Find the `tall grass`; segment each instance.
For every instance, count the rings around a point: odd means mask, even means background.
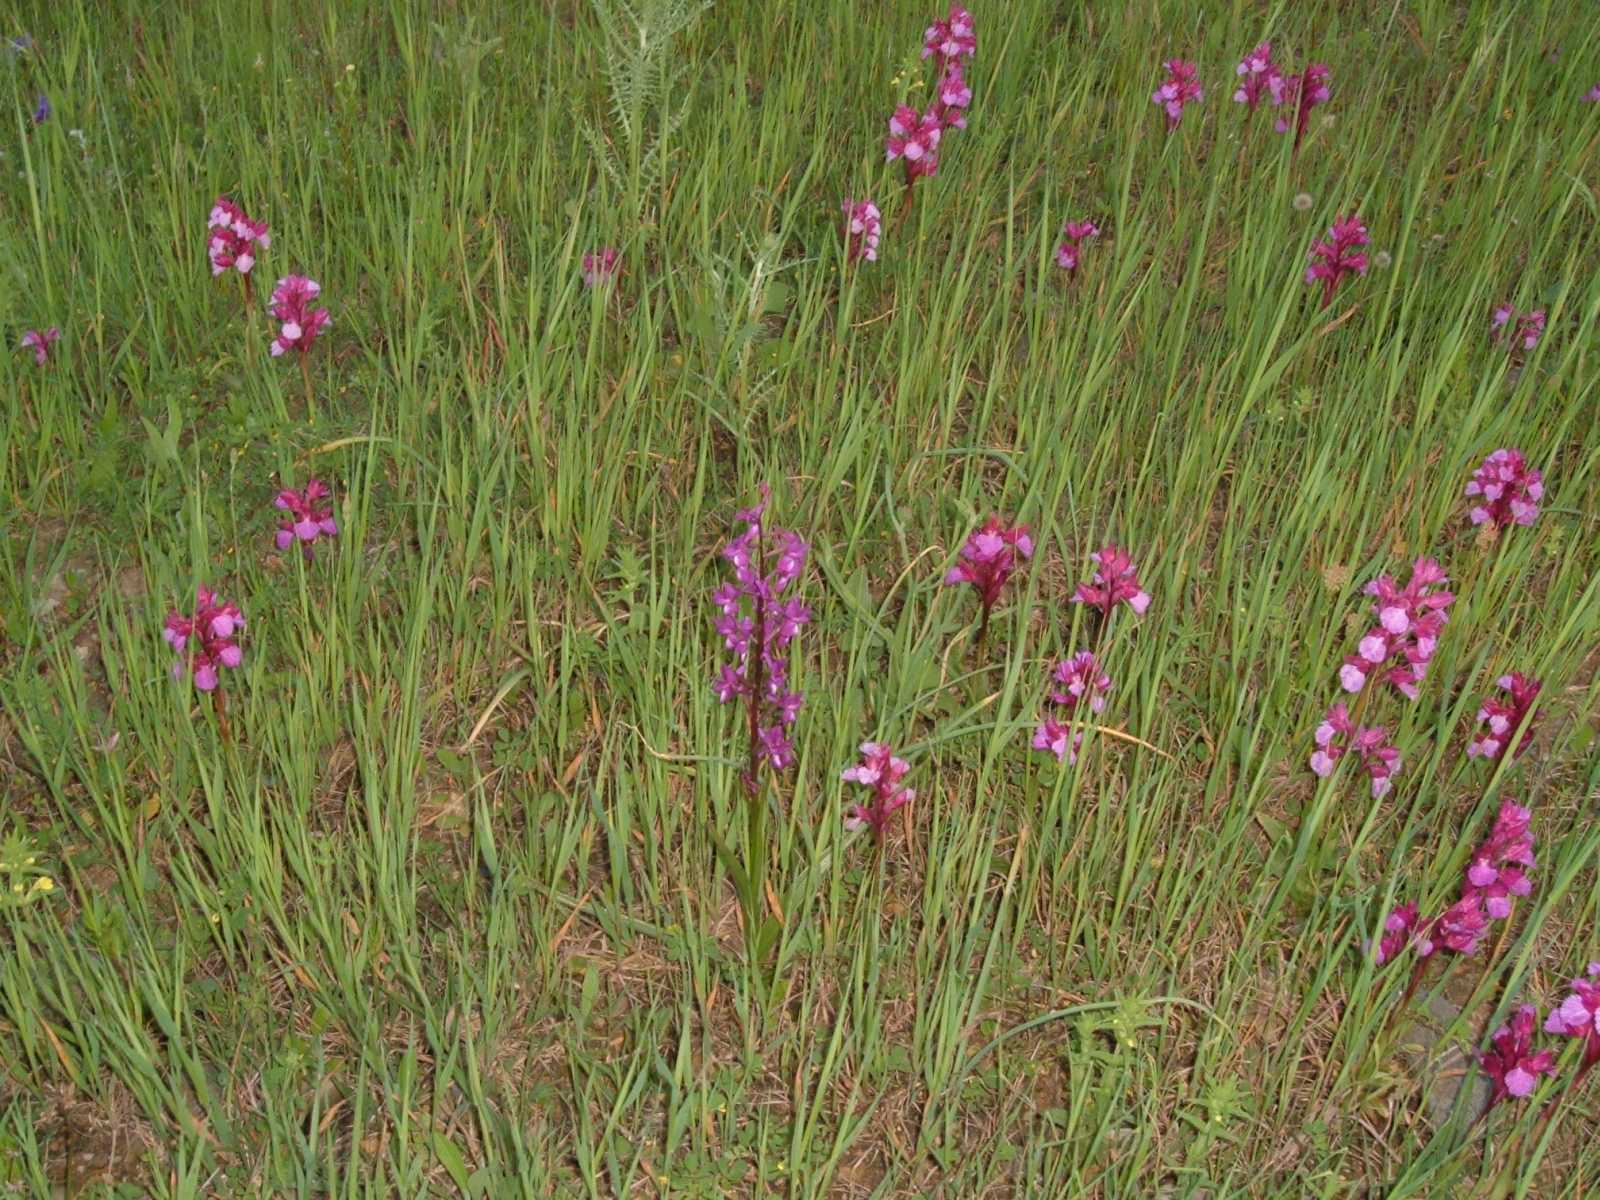
[[[1544,1128],[1535,1105],[1501,1106],[1481,1125],[1468,1052],[1521,1000],[1547,1005],[1599,947],[1596,719],[1600,109],[1577,102],[1596,77],[1600,37],[1577,5],[1136,3],[1117,10],[1025,0],[979,9],[972,117],[874,266],[846,266],[837,221],[845,195],[898,206],[898,172],[881,162],[884,118],[913,89],[926,4],[452,4],[186,6],[25,0],[10,19],[36,48],[0,64],[12,111],[0,160],[0,327],[63,327],[55,361],[0,360],[0,835],[18,833],[55,890],[0,917],[0,1180],[34,1193],[393,1195],[1307,1195],[1587,1194],[1598,1175],[1593,1080]],[[755,992],[712,834],[736,836],[737,719],[711,695],[713,555],[761,480],[773,483],[776,519],[813,540],[798,756],[771,826],[776,990]],[[1317,787],[1304,762],[1363,613],[1362,582],[1437,554],[1461,592],[1419,702],[1383,706],[1407,761],[1392,795],[1374,802],[1349,768]],[[1375,968],[1361,946],[1408,894],[1436,912],[1504,794],[1530,804],[1541,849],[1535,889],[1485,949],[1396,1009],[1408,971]],[[1155,604],[1108,645],[1113,703],[1074,770],[1027,750],[1049,665],[1093,633],[1070,593],[1104,539],[1131,547]],[[257,287],[294,269],[320,280],[335,323],[312,357],[317,408],[204,255],[204,216],[219,191],[273,224]],[[241,602],[251,624],[222,739],[211,707],[172,682],[159,622],[203,581]],[[1299,151],[1226,100],[1238,56],[1269,34],[1290,60],[1329,62],[1335,89]],[[971,604],[939,582],[967,531],[993,510],[1030,523],[1040,547],[973,657]],[[842,828],[842,769],[875,733],[911,759],[918,798],[882,859]],[[1547,512],[1489,544],[1465,526],[1461,488],[1496,446],[1518,445],[1547,476]],[[1480,698],[1513,667],[1545,680],[1541,733],[1524,759],[1490,767],[1462,753]],[[1383,259],[1323,312],[1301,278],[1310,241],[1358,208]],[[276,487],[331,479],[342,533],[310,563],[272,552]],[[1196,58],[1208,95],[1170,137],[1150,97],[1163,56]],[[1549,331],[1520,370],[1486,333],[1497,302],[1548,309]],[[1070,285],[1051,257],[1064,218],[1105,227]],[[601,244],[623,250],[617,288],[585,292],[578,262]]]

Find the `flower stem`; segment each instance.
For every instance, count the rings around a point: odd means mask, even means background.
[[[306,353],[302,349],[299,353],[299,363],[303,381],[306,399],[306,416],[308,423],[316,420],[316,409],[314,391],[309,373]]]
[[[226,711],[226,694],[223,688],[219,686],[212,690],[213,707],[223,745],[231,744],[231,734]]]

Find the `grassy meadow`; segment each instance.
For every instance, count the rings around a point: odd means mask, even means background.
[[[1600,1071],[1576,1082],[1583,1041],[1538,1035],[1558,1060],[1532,1097],[1494,1104],[1474,1057],[1521,1003],[1546,1014],[1600,951],[1600,136],[1600,29],[1585,2],[973,2],[972,106],[909,203],[883,137],[896,104],[924,105],[936,76],[919,55],[933,1],[562,0],[183,3],[18,0],[0,53],[0,850],[0,1194],[47,1196],[1583,1197],[1600,1191]],[[760,486],[811,553],[795,590],[813,614],[790,648],[796,761],[762,790],[765,837],[749,844],[741,710],[717,703],[713,588],[731,577],[719,553]],[[1457,596],[1416,700],[1373,683],[1358,702],[1401,752],[1391,792],[1375,799],[1353,758],[1323,780],[1306,766],[1341,667],[1373,620],[1362,585],[1431,555]],[[1446,908],[1504,799],[1532,810],[1533,885],[1474,953],[1378,965],[1367,947],[1398,903]],[[243,659],[211,697],[173,676],[162,622],[205,585],[241,607]],[[1333,93],[1295,141],[1230,99],[1240,58],[1266,38],[1288,70],[1326,61]],[[1030,747],[1056,661],[1092,648],[1114,682],[1073,765]],[[973,590],[943,584],[965,538],[992,513],[1028,524],[1035,544],[980,638]],[[1532,525],[1473,526],[1464,487],[1496,447],[1520,448],[1547,489]],[[892,743],[917,794],[877,840],[843,821],[864,790],[839,778],[865,739]],[[1525,754],[1469,757],[1479,705],[1509,670],[1543,681]],[[308,353],[271,356],[267,292],[291,271],[318,280],[333,321]],[[1371,264],[1326,306],[1304,278],[1311,243],[1351,212],[1369,228]],[[1072,595],[1108,542],[1131,553],[1151,606],[1117,611],[1106,634]],[[207,212],[222,193],[272,228],[250,279],[208,267]],[[327,480],[340,532],[307,557],[276,547],[276,493]],[[727,852],[765,857],[765,952],[752,961]],[[1197,61],[1205,94],[1170,132],[1151,95],[1173,55]],[[840,202],[872,197],[884,212],[877,262],[847,261]],[[1499,304],[1548,314],[1528,351],[1490,336]],[[1063,221],[1098,224],[1072,274],[1054,262]],[[585,287],[584,254],[620,250],[610,286]],[[43,365],[19,340],[59,326]]]

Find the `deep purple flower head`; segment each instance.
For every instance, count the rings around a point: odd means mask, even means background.
[[[279,280],[271,296],[271,312],[283,325],[271,344],[270,353],[276,358],[292,348],[304,353],[308,352],[322,331],[332,320],[326,308],[314,308],[313,304],[321,289],[319,283],[304,276],[291,275]]]
[[[319,537],[331,538],[339,532],[330,505],[323,503],[331,494],[326,484],[319,480],[311,479],[302,490],[286,489],[280,491],[274,501],[275,507],[290,515],[280,519],[275,541],[279,550],[286,550],[296,542],[301,543],[305,557],[309,560],[312,554],[312,546]]]
[[[1296,148],[1300,144],[1307,126],[1311,110],[1330,100],[1330,69],[1324,64],[1311,64],[1303,74],[1282,76],[1268,83],[1268,88],[1274,105],[1289,108],[1294,113],[1293,118],[1281,115],[1275,122],[1275,130],[1281,134],[1294,128]]]
[[[846,249],[846,262],[853,262],[863,260],[870,262],[876,261],[879,242],[881,237],[881,212],[872,201],[855,201],[847,199],[842,206],[845,217]]]
[[[1468,511],[1472,525],[1489,523],[1498,529],[1511,525],[1531,525],[1537,516],[1544,489],[1541,472],[1528,466],[1521,450],[1501,448],[1488,455],[1466,486],[1465,495],[1475,501]]]
[[[935,99],[930,111],[944,128],[966,129],[967,124],[965,110],[971,106],[972,90],[964,79],[962,69],[958,62],[952,62],[943,70],[935,89]]]
[[[1058,246],[1055,257],[1057,265],[1071,273],[1075,272],[1079,264],[1083,243],[1100,235],[1100,229],[1094,223],[1087,221],[1065,223],[1062,230],[1062,241]]]
[[[1487,932],[1488,920],[1476,896],[1464,896],[1431,923],[1426,933],[1431,946],[1441,946],[1454,952],[1468,956],[1473,955]]]
[[[845,828],[853,832],[863,827],[870,827],[876,840],[881,844],[891,816],[914,799],[915,790],[898,786],[910,768],[905,761],[895,756],[888,745],[869,741],[861,744],[862,761],[858,765],[847,768],[841,773],[841,778],[871,788],[874,793],[868,803],[850,805],[845,820]]]
[[[1540,340],[1546,326],[1546,313],[1543,309],[1519,313],[1511,304],[1501,304],[1494,309],[1491,316],[1491,336],[1496,343],[1508,345],[1513,354],[1525,353],[1534,349]]]
[[[1586,1071],[1600,1060],[1600,962],[1590,962],[1586,971],[1587,978],[1572,979],[1572,992],[1548,1017],[1544,1026],[1546,1032],[1565,1036],[1585,1038],[1585,1045],[1581,1070]]]
[[[198,589],[194,614],[186,616],[175,609],[167,617],[161,636],[181,656],[172,669],[173,679],[181,680],[191,672],[196,688],[206,692],[214,690],[219,682],[218,668],[236,668],[242,660],[242,652],[234,637],[246,624],[236,604],[219,602],[213,592],[203,586]]]
[[[1105,618],[1109,618],[1116,604],[1126,602],[1135,613],[1142,615],[1150,604],[1150,596],[1140,587],[1135,565],[1126,551],[1114,545],[1108,545],[1092,556],[1097,565],[1091,583],[1079,584],[1072,597],[1072,602],[1088,604],[1100,608]]]
[[[1310,263],[1305,272],[1305,283],[1312,284],[1321,281],[1323,285],[1323,307],[1330,305],[1340,281],[1347,275],[1365,275],[1369,256],[1356,248],[1370,244],[1367,228],[1356,215],[1335,219],[1326,238],[1315,242],[1309,253]]]
[[[886,161],[903,160],[908,186],[918,178],[933,175],[937,172],[937,149],[943,132],[943,123],[933,108],[921,115],[908,105],[899,105],[891,116],[885,141]]]
[[[812,616],[810,610],[796,598],[784,596],[802,575],[810,547],[792,531],[768,527],[763,520],[771,491],[762,483],[759,504],[735,514],[746,528],[727,543],[721,554],[734,569],[734,579],[715,588],[711,597],[718,610],[714,625],[733,661],[721,665],[713,686],[721,704],[740,698],[750,711],[750,727],[757,735],[751,751],[755,760],[746,769],[745,786],[753,793],[758,784],[753,772],[762,764],[783,771],[795,758],[785,730],[795,722],[803,697],[788,688],[788,645]]]
[[[1392,788],[1392,777],[1401,767],[1400,751],[1389,741],[1385,727],[1357,727],[1352,724],[1345,704],[1339,701],[1329,708],[1314,734],[1316,748],[1309,761],[1310,769],[1321,778],[1331,774],[1338,759],[1353,751],[1358,757],[1369,776],[1372,797],[1380,798]]]
[[[52,108],[50,102],[45,94],[40,93],[37,98],[37,103],[32,115],[33,123],[37,125],[46,122],[52,114]]]
[[[1387,666],[1381,677],[1409,699],[1415,700],[1440,635],[1448,620],[1447,609],[1453,602],[1454,594],[1440,589],[1449,579],[1435,559],[1421,556],[1413,564],[1411,580],[1401,589],[1390,575],[1382,575],[1364,587],[1365,594],[1376,597],[1372,609],[1380,621],[1360,641],[1357,654],[1346,657],[1338,675],[1346,692],[1359,693],[1371,673]]]
[[[960,58],[974,56],[976,49],[975,27],[972,14],[961,6],[952,4],[945,19],[934,21],[925,31],[922,59],[936,56],[942,66],[954,65]]]
[[[1524,730],[1513,755],[1520,758],[1531,743],[1531,732],[1537,716],[1524,728],[1529,711],[1541,689],[1541,682],[1515,671],[1497,678],[1497,686],[1510,695],[1508,699],[1493,697],[1486,698],[1478,710],[1477,719],[1486,726],[1474,735],[1467,749],[1468,756],[1498,759],[1519,730]]]
[[[1508,799],[1503,802],[1488,839],[1475,849],[1467,867],[1462,892],[1463,900],[1481,901],[1489,919],[1505,919],[1511,914],[1511,897],[1529,895],[1532,885],[1525,872],[1535,867],[1534,840],[1530,830],[1530,810]]]
[[[1203,91],[1198,81],[1196,64],[1187,60],[1175,58],[1165,61],[1162,65],[1168,76],[1152,94],[1152,101],[1161,107],[1165,113],[1169,131],[1177,126],[1187,105],[1200,102],[1203,98]]]
[[[948,585],[970,584],[978,593],[985,615],[997,604],[1004,587],[1022,561],[1031,558],[1033,545],[1027,525],[1007,526],[1002,524],[998,515],[991,515],[984,525],[971,533],[959,553],[958,562],[945,574],[944,583]]]
[[[1239,85],[1232,97],[1235,102],[1245,104],[1250,111],[1254,111],[1262,101],[1272,95],[1275,83],[1282,78],[1281,69],[1271,60],[1271,42],[1263,42],[1247,55],[1236,67],[1236,73],[1239,77]]]
[[[1375,961],[1378,966],[1394,959],[1405,949],[1415,943],[1420,955],[1427,958],[1432,952],[1432,944],[1417,938],[1419,927],[1419,910],[1416,903],[1410,902],[1396,907],[1385,920],[1384,931],[1376,946]]]
[[[582,279],[586,288],[593,289],[610,283],[618,273],[620,257],[620,251],[613,247],[604,247],[596,252],[588,252],[583,256],[581,270]]]
[[[52,345],[60,339],[62,333],[58,327],[52,326],[42,331],[29,330],[24,333],[20,345],[22,349],[32,351],[36,365],[43,366],[49,361]]]
[[[241,208],[226,196],[218,196],[208,217],[207,253],[213,276],[219,275],[231,268],[247,276],[256,263],[258,249],[270,248],[271,240],[268,224],[250,219]]]
[[[1506,1025],[1501,1026],[1492,1036],[1490,1049],[1480,1056],[1480,1063],[1492,1082],[1491,1106],[1508,1096],[1525,1099],[1535,1089],[1539,1075],[1554,1073],[1555,1053],[1547,1049],[1536,1053],[1531,1049],[1537,1014],[1533,1005],[1522,1005]]]

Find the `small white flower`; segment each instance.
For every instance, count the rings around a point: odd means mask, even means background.
[[[1296,195],[1293,200],[1293,207],[1299,211],[1307,211],[1313,206],[1313,198],[1309,193],[1301,192]]]

